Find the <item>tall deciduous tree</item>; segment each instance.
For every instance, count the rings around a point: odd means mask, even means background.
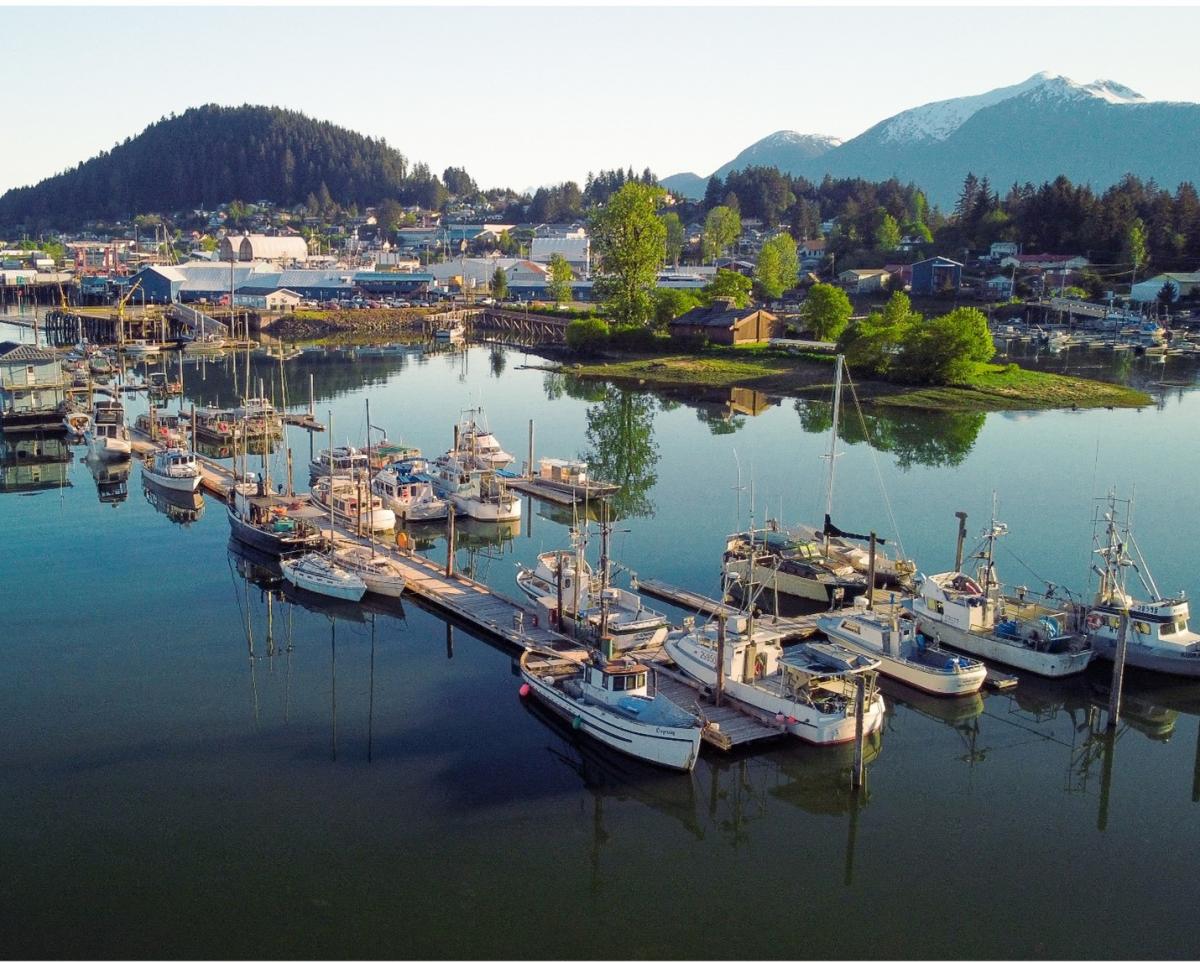
[[[749,278],[733,270],[720,269],[709,283],[702,290],[702,295],[705,303],[710,304],[717,299],[727,299],[732,300],[735,306],[741,308],[746,307],[751,301],[752,282]]]
[[[902,344],[913,327],[921,323],[921,315],[913,313],[909,297],[901,291],[894,292],[881,311],[872,312],[865,318],[850,324],[838,339],[838,350],[846,356],[846,361],[853,369],[880,375],[888,374]]]
[[[893,251],[899,247],[901,236],[899,224],[896,219],[889,213],[884,212],[875,233],[875,246],[878,251],[885,252]]]
[[[702,243],[704,260],[714,260],[725,252],[726,250],[741,235],[741,222],[739,213],[731,207],[721,205],[710,210],[705,220]]]
[[[683,224],[678,214],[672,211],[662,215],[662,220],[666,230],[666,258],[667,262],[677,267],[679,263],[684,247],[686,238]]]
[[[1122,255],[1122,260],[1131,265],[1133,281],[1136,281],[1137,272],[1146,264],[1148,259],[1146,233],[1145,225],[1141,218],[1135,218],[1128,226],[1126,230]]]
[[[831,284],[817,283],[811,288],[807,298],[801,308],[801,316],[809,331],[819,340],[836,340],[846,328],[852,313],[852,305],[846,292]]]
[[[964,382],[979,364],[989,361],[995,353],[995,346],[984,314],[975,308],[957,308],[949,313],[910,328],[902,346],[898,363],[903,376],[908,380],[920,383],[943,384]]]
[[[777,300],[786,291],[795,286],[798,280],[800,265],[795,241],[788,233],[780,233],[764,242],[758,258],[754,279],[761,297],[768,300]]]
[[[665,260],[666,229],[656,211],[665,193],[662,189],[635,182],[627,182],[611,196],[607,204],[593,214],[590,227],[593,246],[599,257],[601,274],[595,285],[613,319],[622,323],[645,324],[653,317],[653,294],[658,273]]]
[[[572,297],[572,290],[571,283],[574,277],[572,269],[565,257],[559,253],[554,253],[551,257],[548,264],[548,292],[551,299],[557,304],[570,301]]]

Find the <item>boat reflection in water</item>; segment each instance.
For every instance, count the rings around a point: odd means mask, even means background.
[[[88,457],[83,460],[88,466],[97,487],[98,499],[102,504],[110,504],[114,506],[125,501],[128,496],[128,481],[132,466],[132,460],[112,462]]]
[[[189,492],[176,491],[160,487],[143,474],[142,481],[143,493],[147,501],[160,513],[164,515],[172,522],[186,526],[198,520],[204,512],[205,498],[199,491]]]

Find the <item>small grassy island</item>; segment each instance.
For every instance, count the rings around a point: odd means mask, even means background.
[[[930,410],[955,411],[1023,410],[1053,408],[1142,407],[1152,402],[1144,392],[1122,386],[1075,377],[1026,370],[1014,364],[1003,365],[984,363],[963,383],[923,387],[872,380],[857,382],[858,396],[872,404]],[[564,369],[574,376],[637,384],[712,387],[744,387],[791,397],[823,396],[832,389],[832,356],[803,355],[799,357],[765,349],[711,349],[695,354],[659,354],[606,362],[592,362]]]

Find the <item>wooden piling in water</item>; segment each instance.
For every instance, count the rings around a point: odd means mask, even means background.
[[[864,707],[866,691],[865,677],[860,673],[855,677],[856,691],[855,718],[855,742],[854,761],[852,773],[852,789],[857,790],[863,785],[864,767]]]
[[[1119,720],[1122,696],[1124,670],[1127,655],[1128,633],[1130,618],[1127,606],[1121,613],[1121,617],[1118,641],[1114,655],[1113,669],[1107,725],[1108,729],[1113,730],[1117,727]]]
[[[867,610],[874,610],[874,594],[875,578],[877,537],[875,531],[869,532],[869,562],[867,586]]]
[[[447,556],[446,560],[445,573],[448,578],[454,576],[454,554],[455,532],[455,513],[454,506],[451,502],[448,507],[447,516]]]

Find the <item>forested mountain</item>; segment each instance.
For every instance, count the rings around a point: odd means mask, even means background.
[[[381,139],[373,139],[295,111],[263,106],[226,107],[207,105],[159,120],[135,137],[37,185],[10,190],[0,198],[0,224],[70,227],[91,219],[128,217],[140,212],[165,212],[216,205],[237,197],[249,201],[265,199],[284,205],[301,204],[311,196],[328,196],[342,205],[371,205],[386,197],[421,203],[442,186],[423,164],[410,169],[405,157]]]

